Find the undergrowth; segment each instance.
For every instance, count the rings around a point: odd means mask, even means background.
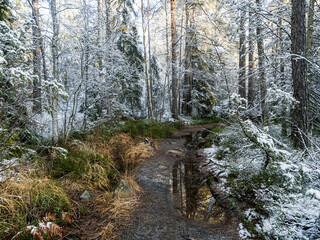
[[[255,239],[319,239],[319,225],[320,213],[318,208],[320,199],[319,183],[320,173],[315,156],[319,149],[308,149],[308,154],[300,152],[287,145],[278,135],[280,128],[276,125],[271,125],[266,129],[261,129],[251,124],[241,125],[234,124],[213,135],[215,147],[209,159],[210,164],[213,173],[218,175],[222,180],[220,186],[226,193],[237,198],[239,202],[246,202],[246,208],[242,217],[243,222],[246,228]]]
[[[99,238],[108,239],[112,233],[114,237],[115,230],[119,227],[118,220],[127,218],[131,208],[139,201],[137,195],[126,197],[114,196],[113,192],[121,178],[126,180],[136,195],[141,189],[134,181],[126,176],[137,164],[153,155],[157,147],[156,139],[163,139],[182,127],[182,122],[166,123],[161,123],[154,121],[140,120],[138,121],[128,121],[121,124],[115,122],[112,126],[100,125],[86,133],[78,132],[73,132],[68,140],[59,142],[58,146],[39,147],[39,141],[35,146],[27,145],[31,148],[22,147],[17,136],[11,138],[5,154],[6,162],[0,162],[0,239],[10,239],[16,235],[15,239],[55,239],[61,237],[61,224],[65,227],[63,217],[67,213],[76,218],[80,218],[91,213],[91,205],[79,200],[81,194],[86,190],[93,192],[96,197],[93,201],[100,205],[101,211],[108,215],[110,221],[100,232]],[[50,216],[56,220],[47,222],[45,216]],[[48,228],[41,228],[48,223]],[[50,230],[49,225],[55,227]],[[32,147],[38,151],[31,150]],[[145,138],[149,139],[145,142]]]
[[[192,123],[195,124],[205,124],[216,123],[220,123],[224,121],[225,120],[217,116],[212,116],[214,117],[208,117],[204,118],[198,117],[193,117],[192,119]]]
[[[0,184],[0,239],[8,239],[26,227],[28,223],[35,223],[47,213],[52,213],[56,216],[60,218],[62,213],[71,209],[70,198],[57,181],[41,176],[34,175],[34,173],[20,173],[8,181],[2,182]]]
[[[175,122],[160,122],[153,120],[139,120],[135,121],[131,120],[132,121],[128,121],[121,127],[120,131],[126,133],[132,137],[132,138],[136,138],[140,136],[153,138],[154,139],[163,139],[169,136],[173,133],[178,129],[182,128],[183,124],[179,121]]]

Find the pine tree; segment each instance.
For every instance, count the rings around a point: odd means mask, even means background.
[[[126,75],[125,73],[117,73],[121,80],[122,91],[121,92],[120,101],[127,106],[129,106],[129,109],[132,115],[137,115],[142,108],[140,99],[142,95],[142,88],[140,82],[140,74],[143,70],[143,57],[141,52],[138,46],[138,31],[133,23],[130,18],[130,11],[133,11],[132,5],[130,1],[126,1],[122,6],[121,12],[122,20],[121,24],[119,28],[119,37],[117,43],[118,48],[123,54],[125,59],[128,63],[130,75]]]
[[[292,20],[291,25],[292,47],[292,75],[293,83],[294,97],[298,102],[293,108],[291,114],[293,123],[292,128],[292,137],[294,142],[294,146],[297,147],[303,148],[308,145],[308,124],[307,101],[307,84],[306,77],[307,67],[305,59],[306,55],[306,28],[305,23],[306,19],[306,5],[305,0],[292,0]]]

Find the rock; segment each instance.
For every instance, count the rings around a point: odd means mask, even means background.
[[[165,154],[170,155],[174,157],[182,158],[186,155],[181,151],[175,150],[170,150]]]
[[[85,200],[90,201],[94,199],[95,197],[95,195],[91,192],[87,190],[85,190],[80,197],[81,200]]]
[[[132,187],[128,184],[125,180],[121,179],[119,184],[117,188],[116,188],[114,192],[114,196],[120,195],[121,196],[126,196],[130,195],[133,191]]]

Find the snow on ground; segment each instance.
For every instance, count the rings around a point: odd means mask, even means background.
[[[241,135],[241,131],[235,132],[234,127],[225,130],[223,133],[219,134],[220,142],[219,146],[214,145],[210,148],[205,149],[204,153],[207,157],[206,167],[220,179],[220,188],[226,192],[231,193],[240,197],[246,194],[247,188],[254,192],[253,202],[259,203],[259,207],[264,209],[264,211],[254,208],[249,209],[245,214],[246,220],[255,224],[254,230],[258,238],[262,236],[266,239],[320,239],[320,167],[318,163],[318,158],[320,151],[317,147],[309,150],[310,155],[288,148],[286,145],[272,141],[272,149],[278,153],[282,151],[282,146],[286,147],[284,157],[280,160],[275,159],[270,162],[266,170],[263,168],[265,161],[265,152]],[[250,234],[254,237],[246,228],[246,223],[239,225],[239,233],[242,239],[250,238]],[[269,138],[268,133],[262,134],[264,140]],[[271,145],[263,141],[265,147]],[[227,178],[231,174],[236,178]],[[278,136],[276,141],[280,141]],[[270,132],[274,130],[271,127]]]

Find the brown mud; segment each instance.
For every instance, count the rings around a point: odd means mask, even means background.
[[[138,166],[135,171],[137,181],[144,190],[140,198],[139,205],[132,213],[130,221],[123,227],[119,231],[120,236],[116,239],[129,240],[140,239],[165,240],[185,239],[204,240],[235,240],[240,239],[238,232],[239,220],[238,213],[230,209],[220,208],[212,194],[212,190],[207,183],[207,177],[205,171],[200,171],[199,166],[205,159],[203,155],[199,155],[199,150],[202,146],[209,129],[216,127],[216,124],[208,124],[206,125],[198,125],[188,126],[176,133],[171,139],[167,139],[161,142],[159,149],[155,155]],[[184,156],[179,153],[183,152]]]

